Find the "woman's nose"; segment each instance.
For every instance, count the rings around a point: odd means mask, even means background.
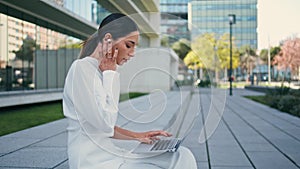
[[[131,57],[133,57],[135,53],[135,51],[133,50],[131,50],[128,55]]]

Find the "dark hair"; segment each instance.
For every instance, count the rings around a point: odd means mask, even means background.
[[[79,58],[82,58],[91,55],[100,41],[103,39],[106,33],[110,33],[112,36],[113,40],[116,40],[122,37],[124,37],[131,33],[131,32],[138,31],[138,27],[136,23],[129,17],[123,14],[119,13],[114,13],[107,16],[107,17],[103,19],[97,31],[97,32],[90,36],[87,40],[83,42],[83,46],[79,56]]]

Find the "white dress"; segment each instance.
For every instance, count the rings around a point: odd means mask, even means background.
[[[114,127],[117,119],[120,88],[119,73],[115,71],[107,71],[101,72],[98,68],[98,61],[90,56],[85,58],[74,61],[70,68],[65,81],[65,85],[63,95],[63,108],[64,114],[67,118],[69,124],[67,129],[68,133],[68,159],[70,169],[114,169],[155,168],[185,168],[192,169],[197,168],[195,160],[191,152],[186,147],[180,147],[176,153],[167,153],[152,157],[139,158],[131,154],[127,151],[117,147],[111,142],[114,131]]]

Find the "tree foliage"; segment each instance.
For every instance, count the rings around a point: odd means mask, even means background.
[[[252,74],[252,70],[255,68],[256,56],[257,58],[256,54],[255,49],[252,49],[249,45],[245,45],[240,48],[240,66],[243,72],[246,71],[248,75],[250,75]]]
[[[203,68],[204,66],[200,59],[200,57],[196,55],[198,54],[194,53],[196,52],[190,51],[186,56],[183,61],[184,61],[185,65],[190,69],[196,70],[200,68]]]
[[[281,47],[279,54],[277,54],[274,58],[273,64],[277,65],[277,68],[280,70],[285,70],[285,71],[289,68],[292,72],[292,74],[297,74],[300,64],[300,38],[293,38],[295,39],[290,39],[285,41]]]
[[[261,60],[265,63],[268,63],[268,53],[269,53],[268,49],[262,49],[260,52],[259,56]]]
[[[169,44],[169,40],[168,36],[165,35],[161,37],[161,43],[160,41],[161,45],[161,46],[165,47],[169,47],[170,45]]]
[[[172,48],[179,57],[182,61],[187,54],[188,54],[191,49],[191,47],[190,42],[186,39],[181,39],[177,41],[178,42],[173,43]]]
[[[281,50],[282,49],[278,46],[274,46],[276,47],[272,47],[270,51],[271,60],[274,60],[274,57],[279,54],[279,53]]]
[[[259,55],[260,59],[265,63],[269,62],[268,61],[268,51],[269,53],[268,49],[262,49]],[[273,46],[270,50],[270,60],[272,61],[276,55],[278,55],[281,49],[279,48],[281,47],[276,46],[274,48]]]
[[[82,45],[81,43],[71,43],[73,44],[62,45],[61,44],[60,49],[79,49],[83,46]]]
[[[220,65],[220,66],[222,69],[231,67],[230,66],[230,51],[229,36],[228,34],[224,34],[219,40],[218,39],[216,44],[217,48],[217,55],[219,59]],[[233,42],[232,49],[232,68],[235,69],[239,66],[240,61],[239,56],[240,54],[238,49]]]
[[[188,54],[184,59],[185,64],[190,67],[192,65],[197,65],[198,68],[202,68],[212,70],[223,68],[229,68],[230,60],[230,53],[229,38],[228,34],[223,34],[218,40],[215,36],[215,34],[211,33],[208,33],[201,35],[194,40],[191,45],[192,51],[188,53]],[[239,53],[237,49],[233,43],[232,52],[233,50],[232,58],[233,64],[233,68],[237,68],[239,65]]]
[[[17,59],[24,60],[28,61],[30,64],[33,60],[34,54],[36,48],[39,48],[39,46],[37,46],[36,41],[29,36],[27,36],[24,40],[23,38],[23,43],[18,51],[13,51],[15,54]]]

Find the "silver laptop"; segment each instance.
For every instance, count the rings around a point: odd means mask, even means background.
[[[140,154],[143,153],[151,153],[170,152],[176,152],[179,147],[183,141],[185,139],[192,129],[194,125],[194,122],[198,115],[198,113],[197,113],[192,122],[188,128],[185,132],[184,136],[181,138],[166,138],[159,140],[154,141],[154,143],[152,144],[141,143],[131,152],[134,153]]]

